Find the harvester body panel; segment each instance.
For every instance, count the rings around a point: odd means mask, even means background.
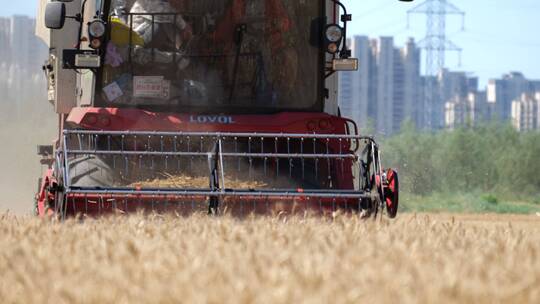
[[[48,81],[63,73],[71,77],[53,83],[55,108],[60,115],[59,135],[49,168],[42,180],[36,199],[38,213],[43,216],[53,213],[62,217],[81,214],[125,213],[140,210],[157,212],[170,211],[186,214],[202,211],[214,214],[228,212],[235,214],[355,211],[367,216],[384,207],[397,209],[397,173],[382,169],[378,146],[372,137],[360,135],[355,122],[341,117],[337,101],[337,75],[332,68],[336,60],[349,58],[346,43],[346,25],[341,28],[338,24],[349,19],[348,15],[340,16],[339,1],[232,0],[226,1],[150,0],[106,1],[87,0],[71,2],[68,14],[78,5],[82,10],[64,25],[72,32],[76,21],[78,36],[71,49],[63,42],[52,47]],[[59,88],[71,88],[74,81],[77,85],[69,102],[58,96]],[[327,29],[333,26],[334,35],[326,35]],[[51,38],[62,33],[52,31]]]

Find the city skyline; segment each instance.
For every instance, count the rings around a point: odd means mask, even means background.
[[[409,39],[402,47],[396,44],[392,37],[379,37],[355,36],[350,39],[352,54],[364,62],[358,71],[341,73],[339,102],[343,115],[357,122],[361,128],[372,127],[377,134],[390,135],[399,132],[404,121],[412,121],[419,129],[432,130],[454,129],[458,127],[475,126],[489,121],[512,122],[517,130],[524,131],[540,128],[537,124],[539,116],[537,100],[540,95],[540,80],[529,79],[519,72],[511,72],[490,80],[486,86],[480,85],[477,77],[472,77],[469,73],[447,69],[440,70],[436,76],[424,76],[420,74],[421,53],[414,39]],[[434,83],[433,98],[427,98],[428,82]]]
[[[534,0],[517,0],[513,1],[495,0],[477,0],[473,1],[459,0],[451,1],[466,13],[465,31],[461,32],[461,17],[454,16],[447,19],[447,36],[463,48],[462,61],[462,67],[458,66],[458,53],[447,53],[447,68],[454,70],[470,72],[477,76],[482,87],[486,85],[490,79],[500,78],[505,74],[515,71],[521,71],[527,78],[540,79],[540,59],[529,55],[533,52],[540,52],[540,36],[536,33],[537,25],[537,16],[540,11],[540,1]],[[354,17],[350,29],[350,35],[363,35],[371,37],[388,36],[394,37],[396,45],[404,45],[409,37],[414,37],[416,41],[420,41],[425,35],[425,16],[413,15],[410,19],[410,29],[407,29],[407,11],[423,1],[419,0],[409,3],[403,3],[396,0],[343,0]]]

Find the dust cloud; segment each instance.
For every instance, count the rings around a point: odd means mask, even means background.
[[[0,150],[0,167],[2,172],[0,176],[0,212],[9,211],[16,214],[32,214],[34,206],[34,196],[37,190],[38,180],[43,169],[39,162],[36,148],[38,144],[49,144],[55,139],[57,119],[53,108],[46,99],[46,90],[44,81],[29,81],[24,89],[19,92],[8,92],[12,97],[4,100],[0,117],[0,142],[2,146]]]

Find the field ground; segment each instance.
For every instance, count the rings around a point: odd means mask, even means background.
[[[276,217],[238,220],[226,217],[212,219],[202,215],[183,218],[153,216],[147,217],[138,216],[55,223],[49,221],[0,215],[0,297],[3,303],[131,303],[135,302],[156,303],[180,302],[185,303],[497,303],[540,303],[540,215],[466,215],[409,213],[399,216],[397,220],[364,221],[346,216],[338,216],[333,219]]]
[[[423,196],[417,196],[406,193],[402,193],[400,207],[401,211],[416,212],[442,212],[465,213],[481,213],[518,214],[534,214],[540,211],[540,196],[519,198],[514,195],[507,195],[505,196],[479,192],[480,191],[471,191],[463,193],[444,193],[438,192]]]

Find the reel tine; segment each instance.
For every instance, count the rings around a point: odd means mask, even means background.
[[[302,181],[303,180],[305,179],[305,158],[301,158]],[[304,137],[302,137],[300,141],[300,154],[304,154]]]
[[[292,168],[293,166],[292,159],[293,158],[289,157],[289,178],[292,179]],[[287,139],[287,154],[291,155],[291,151],[290,142],[291,140],[288,136]]]
[[[280,162],[279,164],[280,158],[278,157],[276,157],[276,177],[279,177],[280,167]],[[275,153],[278,154],[279,149],[278,151],[279,140],[278,137],[275,137],[274,142],[275,149]]]
[[[340,174],[343,179],[344,177],[344,160],[343,158],[339,158],[338,161],[339,161],[341,166],[341,170]],[[343,155],[343,150],[342,152],[343,146],[343,142],[341,138],[339,140],[339,155]],[[350,140],[349,142],[349,148],[350,146]]]
[[[73,215],[74,213],[75,217],[78,213],[77,208],[75,202],[75,201],[73,198],[71,202],[72,202]],[[69,198],[68,199],[69,201]]]
[[[331,169],[330,158],[329,156],[325,159],[327,159],[327,179],[330,184],[331,184],[332,180],[331,173]],[[328,137],[326,140],[326,154],[329,155],[330,155],[330,140]]]
[[[238,137],[234,137],[234,151],[235,153],[239,153],[238,146]],[[238,167],[237,165],[238,172],[241,172],[241,158],[239,155],[237,158],[238,163]]]

